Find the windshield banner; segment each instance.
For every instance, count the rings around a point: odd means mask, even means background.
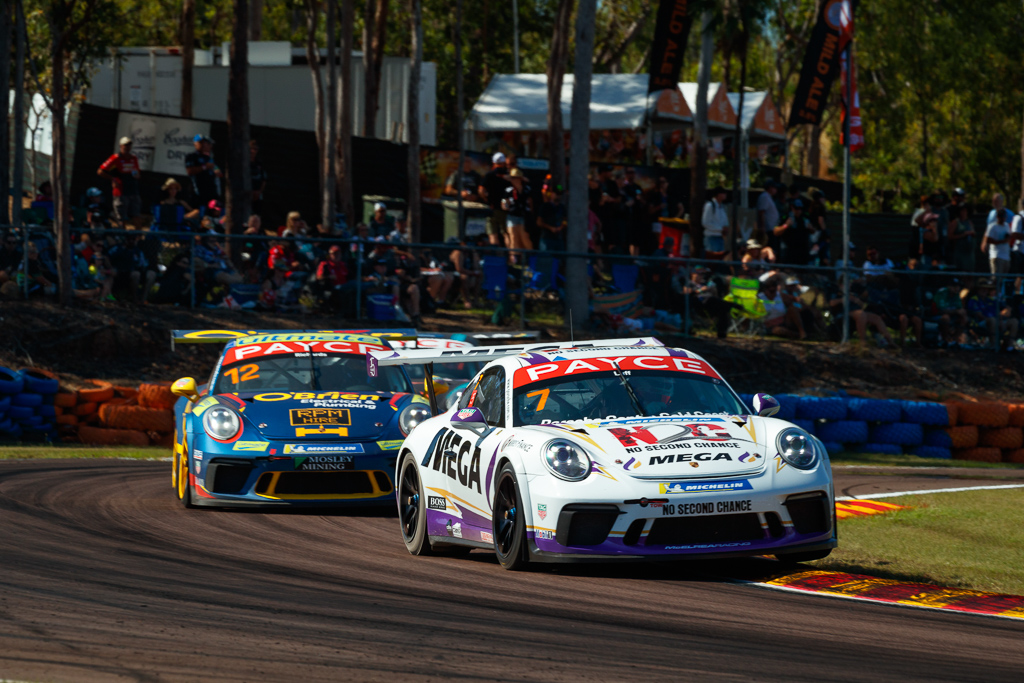
[[[513,386],[518,387],[542,380],[568,376],[579,376],[591,372],[604,372],[618,368],[624,371],[653,370],[663,370],[690,373],[716,379],[721,379],[717,372],[705,362],[697,359],[662,356],[629,356],[613,357],[602,357],[560,361],[533,365],[516,370],[513,377]]]
[[[316,353],[352,354],[363,355],[372,350],[380,350],[381,346],[379,342],[369,344],[360,342],[330,341],[275,341],[268,343],[248,343],[228,349],[225,353],[223,364],[226,365],[248,359],[255,359],[277,355],[293,355],[297,353],[307,354],[311,352]]]

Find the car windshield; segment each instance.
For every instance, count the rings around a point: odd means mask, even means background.
[[[223,366],[217,379],[215,393],[283,391],[288,392],[314,391],[411,392],[411,388],[405,375],[399,367],[380,367],[377,377],[368,377],[366,367],[366,359],[364,355],[314,352],[299,352],[292,354],[279,354],[260,358],[243,360]]]
[[[434,376],[450,380],[455,380],[455,383],[463,383],[467,382],[477,374],[481,368],[483,364],[471,362],[465,362],[454,364],[439,364],[434,366]],[[425,365],[411,365],[406,368],[409,375],[414,383],[421,382],[425,377]]]
[[[564,377],[535,382],[517,388],[513,394],[515,426],[521,426],[575,420],[620,418],[641,415],[651,416],[681,414],[743,414],[748,412],[722,380],[683,372],[634,370],[625,375],[628,387],[616,371],[593,372],[573,377]]]

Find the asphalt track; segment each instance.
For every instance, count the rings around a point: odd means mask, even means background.
[[[168,464],[126,461],[35,461],[0,461],[0,679],[39,681],[219,681],[508,680],[512,681],[737,679],[778,680],[1021,680],[1024,669],[1024,621],[894,607],[775,591],[729,582],[727,577],[766,578],[778,564],[760,560],[724,563],[547,567],[523,573],[504,572],[487,552],[474,552],[467,558],[413,558],[405,551],[390,511],[307,514],[184,510],[172,497]],[[838,474],[837,492],[871,485]],[[918,479],[900,477],[884,482],[894,490],[910,489]],[[946,480],[927,477],[928,489]]]

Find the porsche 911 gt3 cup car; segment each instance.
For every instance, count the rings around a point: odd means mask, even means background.
[[[394,489],[392,477],[401,440],[430,413],[423,398],[415,395],[403,368],[389,368],[370,379],[365,372],[365,352],[389,348],[380,338],[361,333],[282,331],[239,333],[224,331],[175,331],[175,343],[230,339],[205,386],[198,387],[192,378],[181,378],[171,388],[178,397],[171,481],[184,506],[336,506],[344,504],[394,504]]]
[[[836,546],[833,484],[826,450],[817,439],[790,423],[770,417],[779,407],[770,396],[758,395],[753,416],[722,377],[698,355],[647,338],[452,350],[373,351],[367,355],[368,371],[373,377],[391,366],[489,360],[454,407],[420,424],[402,445],[396,475],[401,532],[410,553],[418,555],[441,549],[493,548],[502,566],[513,569],[528,561],[568,561],[708,557],[769,554],[796,561],[823,558]]]

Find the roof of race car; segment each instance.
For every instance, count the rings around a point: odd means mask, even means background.
[[[645,370],[666,370],[701,375],[715,379],[721,379],[720,375],[699,355],[679,348],[626,346],[622,347],[576,348],[523,353],[511,360],[519,366],[512,375],[513,386],[517,387],[534,382],[561,376],[569,376],[579,373],[607,371],[613,369],[630,371]]]
[[[244,345],[274,343],[297,342],[328,342],[333,341],[372,345],[386,348],[384,341],[380,337],[358,333],[309,332],[298,332],[296,333],[259,333],[242,337],[229,341],[226,345],[226,349]]]

